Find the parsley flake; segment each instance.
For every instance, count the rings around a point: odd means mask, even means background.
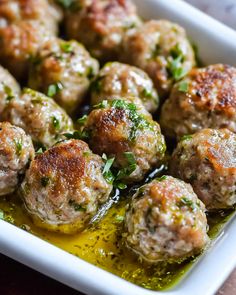
[[[62,42],[60,45],[61,49],[66,53],[71,53],[73,50],[72,44],[69,42]]]
[[[188,82],[184,81],[183,81],[179,83],[178,90],[182,92],[188,92],[189,85]]]
[[[49,85],[48,89],[47,94],[49,97],[53,97],[54,96],[58,93],[63,89],[63,86],[61,82],[57,82],[57,83]]]

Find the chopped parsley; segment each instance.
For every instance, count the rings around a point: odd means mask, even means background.
[[[171,57],[168,61],[168,64],[167,69],[172,78],[176,81],[180,80],[187,72],[186,69],[182,68],[182,64],[184,60],[184,55],[178,43],[177,45],[172,48],[170,52]]]
[[[4,88],[4,92],[5,92],[7,96],[6,99],[8,102],[14,98],[14,95],[12,89],[7,85],[3,83]]]
[[[52,118],[52,123],[54,128],[58,130],[59,128],[60,130],[60,120],[54,116]]]
[[[36,155],[40,155],[43,154],[44,151],[42,147],[40,148],[36,151]]]
[[[86,121],[88,116],[86,115],[83,116],[77,120],[77,123],[80,125],[84,125]]]
[[[162,176],[155,179],[160,182],[166,180],[167,178],[167,176],[165,175]]]
[[[14,139],[14,142],[16,150],[16,154],[19,156],[21,154],[23,145],[22,139]]]
[[[152,92],[147,90],[145,87],[142,92],[142,96],[144,96],[146,98],[150,98],[151,100],[152,96]]]
[[[112,184],[115,178],[115,177],[112,172],[111,169],[111,168],[113,164],[115,159],[114,157],[109,159],[107,157],[104,153],[102,156],[102,158],[105,163],[105,165],[103,169],[102,173],[104,177],[108,183]]]
[[[81,140],[88,139],[89,137],[89,136],[88,132],[84,130],[83,131],[79,131],[77,130],[71,133],[64,133],[63,135],[68,139],[76,139]]]
[[[59,82],[49,85],[48,89],[47,94],[49,97],[53,97],[54,96],[58,93],[63,89],[63,86],[61,82]]]
[[[107,100],[103,100],[103,101],[93,106],[93,109],[103,109],[108,107],[108,105],[109,105]]]
[[[180,141],[191,140],[192,139],[192,135],[185,135],[181,137],[180,140]]]
[[[132,152],[125,152],[124,155],[125,159],[126,157],[127,163],[128,165],[125,167],[119,170],[119,171],[116,177],[116,180],[119,180],[124,178],[130,175],[135,171],[137,166],[135,157]]]
[[[182,197],[180,200],[179,205],[182,206],[186,206],[192,209],[193,210],[196,208],[192,200],[189,199],[185,197]]]
[[[150,123],[146,120],[144,116],[140,115],[137,111],[137,108],[135,104],[124,101],[126,100],[121,100],[117,99],[119,100],[114,100],[110,103],[112,107],[119,109],[123,109],[127,111],[128,113],[129,119],[133,122],[129,136],[129,140],[134,141],[136,137],[136,134],[138,130],[142,130],[145,128],[150,128]],[[105,102],[108,104],[108,102],[106,101],[102,101]]]
[[[44,187],[48,187],[46,186],[48,185],[50,181],[49,177],[42,177],[40,181],[42,186]]]
[[[70,53],[73,52],[73,48],[71,43],[69,42],[62,42],[60,45],[61,49],[66,53]]]
[[[178,90],[182,92],[188,92],[189,85],[188,82],[184,81],[183,81],[179,83]]]
[[[70,201],[69,199],[69,205],[74,208],[75,211],[80,211],[85,212],[86,210],[86,208],[85,208],[81,205],[76,202],[76,201],[71,199]]]

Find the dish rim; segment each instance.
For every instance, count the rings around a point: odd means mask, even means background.
[[[218,237],[213,242],[211,246],[187,272],[187,274],[182,277],[180,282],[171,289],[163,291],[153,291],[142,288],[104,270],[77,257],[5,221],[0,220],[0,253],[10,257],[42,273],[86,294],[121,295],[119,294],[140,295],[155,295],[164,293],[167,295],[200,295],[198,294],[213,295],[236,265],[236,259],[234,245],[236,241],[233,234],[236,233],[236,219],[228,222]],[[214,48],[214,44],[219,46],[215,55],[205,51],[200,48],[200,55],[205,59],[212,60],[224,52],[223,58],[223,62],[231,61],[235,60],[232,65],[236,64],[236,32],[195,8],[181,0],[174,0],[170,1],[162,0],[134,0],[146,14],[150,7],[155,16],[161,15],[179,23],[185,27],[190,34],[199,43],[208,36],[207,42]],[[158,6],[159,10],[155,10]]]

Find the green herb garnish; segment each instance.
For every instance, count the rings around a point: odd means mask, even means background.
[[[16,152],[18,156],[21,154],[23,145],[22,139],[14,139],[15,146],[16,148]]]
[[[180,140],[180,141],[191,140],[192,139],[192,135],[185,135],[181,137]]]
[[[53,126],[55,129],[59,129],[60,127],[60,120],[54,116],[52,118],[52,122]]]
[[[162,175],[164,176],[158,177],[155,179],[160,182],[166,180],[167,176],[166,175]]]
[[[102,172],[102,173],[104,177],[108,183],[112,184],[115,178],[115,177],[112,172],[111,169],[111,168],[113,164],[115,159],[114,157],[109,159],[107,157],[105,153],[104,155],[103,153],[102,158],[105,163],[105,165]]]
[[[145,87],[142,92],[142,96],[144,96],[146,98],[152,98],[152,92],[147,90]]]
[[[40,148],[35,152],[37,154],[35,155],[39,155],[43,154],[44,151],[42,147]]]
[[[71,53],[73,50],[72,44],[69,42],[62,42],[60,45],[61,49],[66,53]]]
[[[185,197],[182,197],[180,200],[180,206],[186,206],[192,209],[193,210],[195,209],[195,205],[194,205],[193,201]]]
[[[84,125],[84,124],[86,121],[88,116],[86,115],[83,116],[77,120],[77,123],[80,125]]]
[[[14,98],[14,94],[12,89],[7,85],[3,83],[4,91],[5,92],[7,96],[6,99],[8,102]]]
[[[49,85],[48,89],[47,94],[49,97],[53,97],[54,96],[58,93],[63,89],[63,86],[61,82],[59,82]]]
[[[93,106],[94,109],[103,109],[108,107],[108,105],[109,105],[107,100],[103,100],[103,101]]]
[[[88,139],[89,137],[89,135],[87,131],[83,130],[84,131],[77,131],[79,130],[75,131],[71,133],[64,133],[63,136],[64,136],[68,139],[76,139],[81,140]]]
[[[116,177],[116,180],[119,180],[124,178],[130,175],[135,171],[137,166],[135,157],[132,152],[126,152],[123,154],[127,161],[127,163],[128,165],[120,170],[119,171]]]
[[[189,86],[188,82],[184,81],[183,81],[179,83],[178,90],[182,92],[187,92],[189,87]]]
[[[167,69],[169,72],[169,73],[174,79],[176,81],[180,80],[187,72],[186,69],[182,68],[182,64],[184,60],[184,54],[181,49],[178,43],[176,46],[172,48],[170,52],[171,56],[171,60],[168,61],[168,64]]]

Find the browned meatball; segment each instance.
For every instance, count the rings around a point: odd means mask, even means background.
[[[208,209],[219,209],[231,207],[236,203],[236,135],[230,131],[226,129],[215,130],[211,129],[205,129],[190,136],[186,136],[182,138],[172,156],[170,163],[170,170],[171,174],[192,184],[194,191],[205,204]]]
[[[0,196],[6,195],[14,192],[18,185],[20,180],[25,171],[27,166],[34,156],[34,148],[30,137],[26,135],[24,131],[21,128],[14,126],[7,122],[2,122],[4,123],[0,123]]]
[[[105,153],[109,159],[115,157],[114,166],[120,170],[118,178],[128,182],[141,181],[148,171],[160,163],[164,156],[165,152],[165,142],[160,130],[158,123],[153,121],[149,114],[143,113],[142,109],[140,110],[139,106],[121,99],[112,101],[104,101],[95,107],[95,108],[89,115],[84,125],[83,132],[87,139],[90,146],[93,151],[101,155]]]
[[[0,66],[0,119],[1,121],[2,114],[5,108],[11,99],[19,95],[20,91],[20,88],[17,82],[16,81],[7,70]]]
[[[76,0],[71,2],[71,6],[67,7],[66,16],[66,30],[68,38],[76,39],[84,44],[89,50],[93,56],[103,61],[113,60],[116,59],[119,51],[121,42],[124,35],[128,30],[139,25],[140,21],[136,13],[136,8],[130,0]]]
[[[103,67],[96,78],[91,86],[91,104],[97,104],[105,99],[109,100],[118,97],[131,97],[129,96],[139,97],[147,110],[152,113],[153,113],[157,110],[159,102],[158,95],[153,85],[152,81],[144,71],[135,67],[117,62],[109,62]]]
[[[62,18],[62,14],[60,10],[56,6],[50,5],[47,0],[0,0],[0,27],[6,26],[12,23],[16,23],[21,20],[28,21],[36,21],[45,26],[48,31],[49,29],[52,33],[56,34],[58,30],[58,23]]]
[[[180,262],[193,255],[197,254],[206,247],[209,242],[207,233],[208,227],[204,204],[200,201],[190,185],[182,181],[169,176],[163,176],[160,178],[156,179],[140,188],[134,196],[126,213],[125,222],[125,226],[126,230],[124,236],[127,246],[135,252],[140,258],[145,260],[150,263],[157,263],[161,261],[170,262]]]
[[[164,104],[162,109],[161,118],[161,125],[165,134],[170,137],[180,137],[186,134],[192,134],[204,128],[227,128],[236,133],[236,68],[228,65],[216,64],[204,68],[194,69],[190,72],[188,76],[174,86],[170,96]]]
[[[32,61],[30,74],[29,77],[29,87],[41,91],[54,98],[58,104],[66,110],[70,114],[76,110],[83,100],[88,90],[90,84],[90,80],[98,73],[99,66],[97,61],[91,57],[84,47],[79,43],[75,41],[66,41],[59,39],[52,39],[46,43]]]
[[[22,196],[27,210],[37,225],[44,228],[69,234],[77,232],[85,228],[89,221],[96,213],[100,205],[107,200],[112,189],[112,185],[107,183],[102,174],[103,162],[101,157],[92,153],[87,144],[78,140],[72,140],[58,144],[51,148],[44,153],[36,157],[31,164],[21,188]]]
[[[153,20],[147,22],[141,27],[127,34],[123,42],[123,50],[121,50],[121,60],[139,67],[148,73],[152,79],[161,97],[166,97],[169,93],[174,81],[178,80],[188,73],[195,64],[195,59],[193,50],[188,40],[184,29],[178,25],[165,20],[161,20],[157,21]]]
[[[12,24],[6,27],[0,28],[0,63],[4,66],[19,80],[24,80],[27,78],[29,62],[39,49],[51,36],[45,28],[41,26],[36,22],[29,22],[21,21],[16,24]]]
[[[23,89],[21,97],[12,99],[5,110],[3,118],[8,121],[15,125],[20,127],[26,131],[26,133],[30,135],[36,146],[40,146],[49,147],[53,145],[63,137],[63,133],[73,131],[73,122],[62,108],[57,105],[52,99],[48,97],[43,94],[30,89]]]

